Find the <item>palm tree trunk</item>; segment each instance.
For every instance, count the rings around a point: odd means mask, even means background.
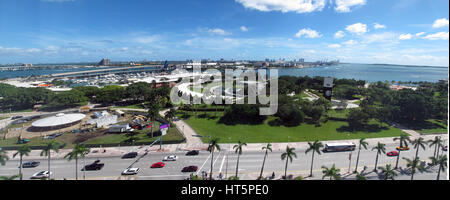
[[[312,172],[313,168],[314,156],[315,152],[313,149],[312,158],[311,166],[310,173],[310,177],[314,176],[313,175]]]
[[[415,159],[417,159],[420,147],[421,146],[418,146],[416,152]]]
[[[238,157],[236,169],[236,175],[235,175],[237,179],[238,175],[238,168],[239,164],[240,154],[238,154]]]
[[[415,172],[415,167],[412,168],[411,180],[413,180]]]
[[[154,121],[152,117],[151,131],[151,136],[153,139],[153,131]]]
[[[264,167],[267,154],[267,150],[266,150],[264,158],[263,163],[261,170],[261,172],[259,177],[261,180],[262,176]]]
[[[395,169],[399,168],[398,167],[399,160],[401,151],[400,150],[398,151],[399,153],[397,157]]]
[[[374,172],[375,171],[377,171],[378,158],[379,154],[377,151],[376,161],[375,166]]]
[[[21,181],[23,177],[22,172],[22,154],[20,157],[20,161],[19,170],[20,179]]]
[[[438,143],[437,145],[436,143],[435,148],[433,156],[436,158],[438,157],[436,157],[437,149],[439,148],[436,148],[440,145]]]
[[[214,149],[212,149],[211,152],[211,165],[210,176],[210,180],[212,180],[213,166],[213,162],[214,158],[213,160],[214,154]]]
[[[50,168],[50,159],[51,155],[49,154],[51,153],[49,150],[48,159],[48,167],[49,175],[48,180],[50,180],[51,176],[50,178],[51,174],[50,171],[51,173]]]
[[[438,144],[436,155],[436,159],[439,158],[440,150],[441,146],[442,145]]]
[[[361,148],[361,147],[360,145],[357,158],[355,172],[357,172],[358,168],[360,154]]]
[[[76,157],[75,161],[76,159],[76,166],[75,164],[76,174],[76,180],[78,180],[78,172],[77,167],[78,163],[77,165],[78,161],[77,163],[78,159]]]
[[[284,177],[286,181],[287,179],[287,170],[288,162],[289,158],[286,158],[285,172],[285,176]]]
[[[441,166],[439,163],[438,175],[437,176],[437,180],[441,179],[440,178]]]

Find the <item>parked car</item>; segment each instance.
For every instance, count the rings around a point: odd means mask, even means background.
[[[166,165],[165,164],[164,162],[158,162],[153,164],[152,164],[151,168],[162,168]]]
[[[188,167],[184,167],[181,171],[182,172],[195,172],[199,169],[198,168],[197,166],[186,166]]]
[[[18,144],[26,144],[30,142],[30,140],[28,139],[24,139],[20,140],[20,138],[17,143]]]
[[[130,152],[122,156],[122,159],[133,158],[137,157],[138,153],[136,152]]]
[[[93,161],[95,162],[91,164],[85,166],[81,171],[96,171],[100,170],[104,167],[104,163],[100,163],[100,160],[95,160],[97,161]]]
[[[121,173],[123,175],[136,175],[138,173],[139,169],[140,168],[128,168]]]
[[[53,134],[46,136],[44,136],[43,139],[54,139],[63,135],[62,133],[55,133],[57,134]]]
[[[407,146],[400,146],[396,148],[398,151],[407,151],[411,149]]]
[[[176,161],[178,157],[174,155],[172,155],[164,157],[163,161]]]
[[[392,152],[388,152],[387,155],[387,156],[391,157],[400,155],[399,154],[399,152],[397,151],[390,151]]]
[[[34,161],[29,161],[27,162],[26,162],[22,164],[22,168],[32,168],[36,167],[40,165],[40,162]]]
[[[199,153],[199,151],[197,150],[193,150],[188,152],[187,151],[186,156],[192,156],[200,154]]]
[[[13,120],[23,118],[23,116],[14,116],[10,119]]]
[[[48,178],[52,173],[53,172],[45,171],[40,171],[42,172],[38,172],[33,175],[30,179],[39,179]]]

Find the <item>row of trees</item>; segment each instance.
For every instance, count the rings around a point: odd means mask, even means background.
[[[90,152],[88,148],[83,145],[79,144],[75,144],[73,150],[67,154],[64,158],[68,159],[68,161],[75,159],[75,166],[76,180],[78,180],[78,159],[84,158],[86,154]],[[13,158],[19,156],[19,175],[14,175],[10,177],[0,177],[0,179],[7,180],[18,178],[21,180],[23,179],[22,169],[23,157],[28,156],[31,151],[30,147],[26,145],[20,146],[15,154],[13,154]],[[56,153],[58,153],[60,149],[64,148],[66,144],[62,144],[56,141],[50,141],[45,145],[40,154],[42,156],[46,156],[48,161],[48,171],[51,172],[51,152],[53,151]],[[7,160],[10,160],[6,154],[4,150],[0,150],[0,164],[5,165]],[[51,174],[50,172],[47,179],[51,180]]]
[[[411,141],[408,135],[403,134],[400,136],[392,140],[400,142],[400,147],[407,147],[409,143],[413,144],[416,151],[415,157],[412,160],[404,157],[403,158],[407,163],[407,167],[411,168],[411,180],[413,180],[417,171],[422,173],[428,170],[420,164],[419,151],[421,148],[425,151],[427,143],[430,147],[434,146],[435,148],[434,156],[429,158],[432,160],[432,165],[438,166],[438,170],[437,181],[440,177],[440,172],[446,171],[447,165],[447,155],[439,155],[440,150],[443,145],[443,140],[439,137],[437,137],[433,140],[425,141],[422,137]],[[378,142],[376,146],[371,149],[376,151],[376,158],[374,171],[380,170],[385,180],[391,179],[394,180],[394,177],[398,175],[395,170],[397,169],[400,156],[400,152],[397,157],[396,165],[393,169],[391,164],[387,164],[386,167],[378,167],[378,159],[380,154],[385,154],[386,152],[385,144]],[[313,174],[314,158],[316,153],[321,155],[321,151],[320,149],[324,147],[323,143],[319,141],[308,142],[309,147],[305,152],[305,154],[312,153],[310,173],[311,178]],[[285,167],[285,173],[284,177],[287,178],[287,173],[288,163],[293,161],[293,159],[298,157],[295,152],[295,148],[291,148],[287,146],[285,151],[281,156],[281,160],[286,160]],[[340,170],[336,168],[334,164],[330,169],[322,165],[323,175],[322,179],[330,176],[330,180],[334,179],[337,180],[341,179],[339,172]],[[367,150],[368,142],[364,139],[359,140],[359,146],[356,165],[354,172],[356,175],[357,180],[365,180],[364,176],[358,172],[358,168],[360,153],[363,148]],[[210,140],[208,150],[212,155],[210,173],[210,180],[212,180],[213,168],[213,158],[215,149],[220,151],[220,147],[218,144],[219,138],[214,138]],[[239,141],[237,145],[233,146],[233,148],[238,156],[236,167],[236,172],[235,176],[229,179],[238,179],[238,172],[240,156],[242,153],[242,147],[248,144]],[[261,149],[265,152],[260,174],[258,179],[263,179],[263,174],[265,162],[269,151],[272,152],[272,145],[269,143]]]
[[[152,89],[151,83],[139,82],[126,87],[111,85],[100,88],[92,86],[81,86],[73,88],[71,91],[55,93],[45,88],[20,88],[5,84],[0,84],[0,110],[6,111],[11,109],[12,111],[19,110],[32,109],[34,105],[41,104],[46,105],[51,108],[59,108],[72,107],[88,101],[108,105],[124,100],[128,100],[132,103],[155,100],[155,98],[164,97],[163,106],[170,104],[169,98],[170,94],[170,88],[166,87]]]

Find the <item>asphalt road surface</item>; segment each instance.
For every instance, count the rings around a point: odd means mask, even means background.
[[[119,157],[101,158],[101,162],[105,164],[104,168],[99,171],[88,171],[85,173],[81,170],[85,164],[90,164],[96,160],[95,158],[78,159],[78,180],[97,180],[182,180],[189,177],[191,173],[182,173],[181,169],[186,166],[194,165],[200,168],[194,174],[202,175],[202,170],[209,174],[211,163],[211,156],[209,152],[202,150],[198,156],[185,156],[185,152],[169,153],[150,153],[144,157],[139,156],[133,159],[122,159]],[[348,171],[349,167],[349,158],[350,152],[339,152],[337,153],[324,153],[315,155],[312,179],[322,179],[322,166],[330,167],[334,164],[341,169],[341,174],[345,175]],[[259,176],[264,156],[264,151],[256,152],[244,152],[240,157],[238,173],[241,180],[254,180]],[[213,176],[216,180],[220,172],[224,176],[233,176],[236,172],[237,156],[232,149],[228,149],[227,145],[222,145],[222,151],[214,153],[213,166]],[[300,175],[304,177],[309,175],[311,164],[311,153],[305,155],[305,149],[295,149],[297,156],[288,166],[288,174]],[[70,161],[60,159],[51,161],[52,178],[57,179],[75,179],[75,160]],[[264,169],[264,177],[270,176],[274,172],[277,178],[284,174],[285,162],[280,159],[282,151],[269,152]],[[360,158],[358,171],[362,171],[365,165],[367,167],[366,173],[372,171],[375,166],[376,151],[371,151],[372,145],[366,150],[362,149]],[[19,160],[11,160],[6,162],[6,166],[0,166],[0,176],[10,176],[18,173]],[[41,162],[40,166],[33,168],[23,168],[24,180],[29,179],[33,174],[40,171],[47,170],[47,161],[43,156],[41,160],[33,160]],[[437,176],[437,168],[431,168],[429,172],[416,174],[414,180],[435,180]],[[169,155],[178,155],[178,161],[166,161],[166,167],[157,169],[151,169],[150,166],[154,163],[162,161],[163,157]],[[390,163],[394,168],[397,157],[388,157],[384,154],[379,156],[378,166],[385,166]],[[130,166],[140,168],[139,174],[132,176],[121,176],[121,172]],[[434,148],[430,148],[425,151],[421,148],[418,155],[423,160],[427,160],[434,154]],[[352,151],[351,168],[352,172],[355,168],[358,150]],[[401,152],[401,157],[413,158],[415,154],[415,150]],[[409,180],[411,176],[399,172],[395,180]],[[376,173],[369,173],[367,176],[369,180],[378,180],[379,178]],[[387,152],[394,151],[396,144],[386,145]],[[399,166],[406,170],[406,161],[400,158]],[[441,180],[447,180],[447,172],[441,172]],[[31,161],[24,156],[24,161]]]

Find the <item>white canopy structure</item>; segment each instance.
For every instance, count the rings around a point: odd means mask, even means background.
[[[34,130],[43,131],[55,130],[64,128],[72,126],[78,123],[87,116],[83,114],[68,114],[60,113],[55,116],[50,117],[35,121],[32,125],[32,129]]]

